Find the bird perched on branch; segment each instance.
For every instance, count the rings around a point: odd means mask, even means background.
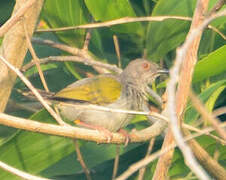
[[[117,75],[108,74],[104,74],[89,78],[82,79],[75,82],[55,94],[51,94],[43,95],[49,100],[54,101],[54,103],[62,115],[69,120],[73,121],[77,124],[86,127],[99,130],[104,132],[110,136],[111,132],[115,132],[128,125],[133,115],[121,112],[112,112],[95,109],[83,108],[79,108],[72,105],[98,105],[113,109],[132,110],[143,110],[143,108],[147,102],[147,97],[149,88],[148,84],[154,81],[156,77],[157,77],[163,73],[167,73],[167,70],[160,69],[158,65],[147,60],[143,59],[138,59],[131,61],[121,74]]]
[[[167,73],[168,71],[158,68],[160,67],[156,64],[144,59],[138,59],[131,61],[121,74],[118,75],[106,74],[99,75],[91,78],[86,78],[75,82],[63,89],[57,93],[48,98],[56,101],[56,105],[62,115],[68,119],[84,126],[95,129],[105,129],[111,132],[115,132],[124,127],[130,122],[132,115],[124,113],[102,111],[102,110],[76,108],[75,106],[65,105],[70,103],[81,104],[90,104],[99,105],[110,108],[114,109],[131,110],[142,110],[147,101],[148,84],[154,81],[156,77],[163,73]]]

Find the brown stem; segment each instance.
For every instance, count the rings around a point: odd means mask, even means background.
[[[194,140],[190,140],[189,143],[190,146],[192,150],[195,155],[195,156],[206,170],[214,177],[217,179],[221,180],[225,179],[226,175],[226,170],[215,160],[200,146],[198,142]],[[190,135],[190,132],[186,130],[184,131],[186,135]]]
[[[44,123],[42,123],[27,119],[17,117],[8,115],[3,113],[0,113],[0,124],[7,126],[25,130],[35,132],[47,134],[51,135],[62,136],[70,138],[82,139],[84,140],[93,141],[99,143],[109,143],[108,139],[100,133],[94,130],[87,129],[74,127],[72,126],[62,126]],[[161,123],[163,122],[156,122],[156,123],[149,127],[140,131],[132,132],[129,134],[131,143],[140,142],[146,141],[160,134],[164,130],[165,126],[166,125]],[[110,143],[115,144],[124,144],[125,142],[125,136],[124,136],[119,133],[112,133],[112,138]]]
[[[75,148],[77,156],[78,162],[79,160],[80,164],[82,167],[86,176],[87,180],[91,180],[92,179],[90,175],[90,172],[86,165],[81,152],[79,147],[78,140],[74,140]]]
[[[116,145],[116,156],[115,157],[113,171],[112,176],[112,180],[114,180],[117,175],[118,168],[120,155],[120,146],[118,145]]]
[[[155,138],[152,138],[149,143],[149,144],[145,157],[147,158],[150,154],[153,148],[155,142]],[[146,167],[144,167],[139,170],[139,174],[137,180],[143,180],[146,169]]]
[[[202,31],[200,31],[199,35],[193,40],[189,47],[189,50],[186,52],[180,72],[181,72],[179,77],[178,86],[176,94],[176,111],[178,119],[179,120],[181,125],[184,110],[186,106],[192,79],[192,76],[197,59],[197,53],[199,44],[201,37]],[[167,153],[160,157],[160,158],[157,165],[156,171],[153,178],[157,179],[157,177],[161,177],[161,179],[165,179],[170,166],[173,155],[173,150],[172,150]],[[199,0],[197,3],[192,22],[187,38],[188,39],[190,34],[193,29],[198,27],[204,20],[203,15],[206,11],[208,7],[208,0]],[[173,136],[171,131],[168,131],[168,132],[164,140],[164,142],[162,148],[166,148],[167,147],[172,143],[174,142],[174,136]]]
[[[25,34],[22,21],[20,21],[10,28],[4,36],[0,51],[0,54],[4,56],[8,61],[16,67],[20,68],[22,64],[28,48],[26,43]],[[4,87],[5,88],[0,88],[0,112],[4,111],[6,105],[16,78],[16,74],[13,72],[8,70],[8,69],[1,61],[0,64],[0,70],[1,74],[0,79],[0,87]],[[29,24],[28,31],[28,35],[32,35],[33,32],[36,24],[43,4],[43,0],[36,0],[32,6],[24,11],[20,17],[23,15],[23,19],[26,24]],[[24,8],[27,3],[27,0],[17,0],[14,8],[13,15],[16,15],[16,11],[17,12],[23,8]],[[30,0],[29,3],[31,2]]]

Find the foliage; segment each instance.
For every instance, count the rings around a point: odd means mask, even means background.
[[[147,52],[147,58],[152,61],[160,62],[168,68],[172,65],[175,55],[175,49],[184,42],[186,36],[190,25],[190,21],[172,19],[158,22],[139,22],[123,24],[112,26],[92,29],[92,34],[89,46],[89,50],[97,60],[114,64],[118,64],[113,41],[113,34],[118,37],[123,68],[132,59],[140,57]],[[50,136],[18,130],[14,130],[0,126],[0,135],[0,160],[4,161],[13,166],[31,173],[42,175],[46,177],[57,179],[84,179],[85,176],[79,163],[78,163],[72,140],[61,137]],[[196,1],[194,0],[170,0],[166,1],[162,0],[154,1],[116,0],[112,1],[104,0],[75,0],[66,0],[62,1],[56,0],[46,0],[41,16],[41,22],[52,28],[70,26],[75,26],[95,22],[101,22],[129,16],[129,17],[169,15],[184,16],[192,17]],[[207,28],[204,33],[199,50],[198,57],[199,61],[196,66],[193,81],[193,86],[196,92],[202,100],[206,104],[209,111],[225,105],[226,69],[225,56],[226,58],[226,47],[225,42],[219,34]],[[96,179],[110,179],[112,175],[112,171],[115,154],[115,145],[98,145],[94,143],[80,141],[80,147],[88,167],[91,171],[92,176]],[[57,91],[72,82],[77,78],[85,76],[85,72],[96,73],[93,69],[84,65],[77,63],[51,63],[42,65],[42,69],[46,73],[47,83],[51,91]],[[73,46],[81,48],[85,39],[87,30],[81,29],[52,33],[36,33],[35,36],[60,42]],[[125,170],[133,163],[144,157],[148,143],[141,144],[129,144],[128,147],[121,147],[120,154],[119,174]],[[200,136],[199,141],[212,156],[215,151],[219,153],[218,162],[224,165],[226,159],[224,146],[208,136]],[[172,166],[169,173],[170,179],[188,176],[190,171],[184,163],[182,154],[177,150],[175,153]],[[50,123],[54,123],[54,121],[47,112],[42,110],[34,114],[22,111],[11,112],[14,114],[31,118],[37,121],[44,121]],[[49,47],[44,47],[40,45],[34,45],[37,54],[40,58],[49,56],[65,54],[63,52]],[[200,123],[198,114],[189,103],[185,115],[185,121],[191,124],[196,124]],[[40,80],[35,67],[25,73],[26,75],[37,88],[42,88]],[[219,29],[222,33],[226,34],[226,18],[220,18],[214,21],[211,25]],[[148,167],[145,176],[148,180],[153,174],[156,162],[152,162]],[[0,179],[17,179],[16,177],[0,169]],[[24,102],[23,98],[18,96],[17,92],[13,90],[12,99],[18,102]],[[159,138],[155,144],[154,151],[159,150],[163,138]],[[25,87],[19,79],[16,82],[15,88],[24,89]],[[25,63],[30,61],[31,57],[28,53]],[[210,3],[210,9],[216,1],[213,0]],[[135,125],[139,126],[143,122],[139,122]],[[135,179],[137,174],[130,178]],[[9,0],[8,6],[12,6]],[[0,6],[1,10],[6,8]]]

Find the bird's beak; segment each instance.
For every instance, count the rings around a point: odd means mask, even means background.
[[[169,70],[165,69],[161,69],[157,71],[159,75],[160,74],[169,74]]]

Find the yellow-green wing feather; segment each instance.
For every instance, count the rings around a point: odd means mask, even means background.
[[[83,83],[76,83],[74,84],[76,85],[67,87],[59,92],[54,96],[58,97],[67,98],[71,99],[88,101],[89,102],[93,104],[96,104],[101,105],[113,103],[115,101],[120,97],[121,93],[121,85],[118,80],[110,76],[97,76],[97,77],[86,79],[84,79]]]

